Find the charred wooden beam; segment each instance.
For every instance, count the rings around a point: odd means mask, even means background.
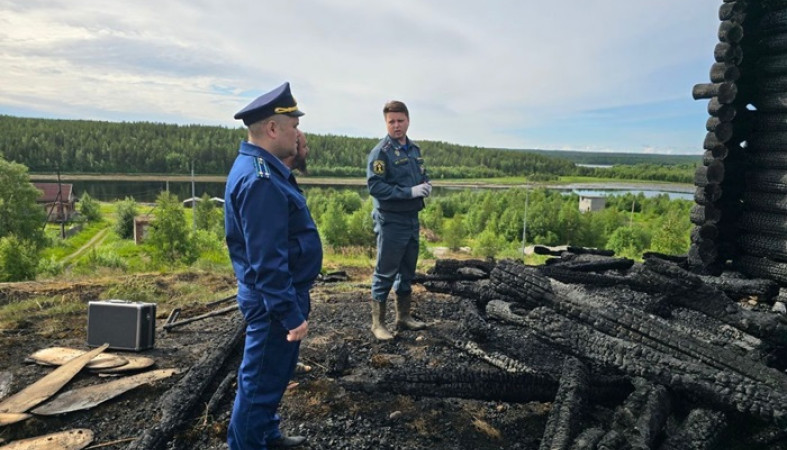
[[[690,237],[691,242],[697,242],[707,240],[714,240],[719,236],[718,226],[714,224],[705,224],[701,225],[697,225],[693,228],[691,232]]]
[[[605,431],[600,428],[592,427],[586,429],[579,434],[572,444],[570,450],[596,450],[601,440],[605,435]]]
[[[726,20],[721,23],[718,32],[719,41],[734,44],[740,43],[744,36],[744,29],[740,24],[735,22],[731,20]]]
[[[770,114],[764,113],[760,113],[755,116],[752,121],[752,127],[753,131],[787,131],[787,113],[774,113]]]
[[[746,210],[766,212],[771,212],[783,214],[787,214],[787,195],[775,193],[763,192],[759,192],[748,190],[743,195],[742,200]],[[787,154],[785,154],[785,159],[787,159]]]
[[[127,446],[126,450],[155,450],[164,449],[176,431],[183,426],[189,415],[195,408],[205,389],[213,380],[225,361],[242,340],[246,323],[242,320],[237,320],[232,330],[228,333],[223,341],[217,343],[212,352],[207,354],[191,367],[188,372],[161,400],[161,416],[134,441]]]
[[[694,198],[695,202],[701,205],[707,205],[712,204],[720,199],[722,195],[723,189],[721,185],[717,184],[709,184],[709,185],[697,187],[695,191]]]
[[[640,378],[634,380],[635,390],[622,405],[616,409],[611,430],[625,437],[630,448],[638,448],[645,449],[654,447],[658,436],[662,431],[671,412],[671,399],[669,394],[663,386],[651,384],[647,380]]]
[[[662,276],[670,285],[671,300],[675,303],[699,311],[709,316],[724,322],[766,341],[781,345],[787,344],[787,324],[778,317],[774,315],[745,310],[735,303],[723,292],[712,286],[708,285],[699,277],[674,265],[651,259],[645,261],[644,265],[649,270]]]
[[[787,171],[783,170],[761,170],[757,171],[746,171],[746,182],[747,186],[750,190],[762,192],[767,192],[783,194],[787,193]]]
[[[692,206],[690,213],[690,222],[696,225],[701,225],[718,223],[722,216],[722,210],[712,204],[702,205],[696,204]]]
[[[739,218],[737,224],[741,229],[758,233],[763,233],[782,238],[787,237],[787,215],[769,212],[753,211],[745,211]]]
[[[751,255],[758,256],[767,257],[776,261],[787,262],[787,236],[777,236],[760,233],[741,233],[738,238],[738,242],[741,247],[746,249],[746,253]]]
[[[487,273],[491,272],[495,265],[495,261],[492,259],[483,260],[479,259],[460,260],[456,259],[438,259],[435,263],[434,267],[428,271],[430,275],[444,275],[454,273],[458,270],[465,267],[473,267],[481,270]]]
[[[755,297],[764,302],[772,302],[779,292],[779,285],[775,281],[767,279],[757,279],[735,278],[722,276],[720,277],[700,276],[700,279],[707,285],[715,288],[723,292],[729,297],[735,300],[750,297]],[[783,247],[787,250],[787,244]],[[741,235],[744,236],[752,236],[750,235]]]
[[[787,263],[772,260],[771,258],[745,254],[738,255],[734,262],[734,266],[742,272],[751,276],[769,278],[773,279],[782,284],[787,284]]]
[[[748,5],[745,0],[740,0],[724,3],[720,7],[718,16],[721,21],[731,21],[739,24],[744,22],[746,18],[747,7]]]
[[[572,357],[565,358],[559,386],[551,409],[540,445],[538,450],[568,450],[575,438],[581,430],[581,426],[588,404],[588,370],[580,360]]]
[[[540,307],[527,312],[523,315],[513,313],[509,304],[493,300],[487,307],[487,312],[490,317],[525,326],[537,331],[542,337],[570,354],[603,363],[634,376],[640,376],[696,398],[711,406],[731,411],[740,411],[773,423],[782,424],[787,420],[787,396],[784,391],[767,384],[757,382],[730,371],[721,371],[703,364],[676,358],[646,346],[632,345],[626,341],[609,337],[590,326],[572,321],[546,307]]]
[[[714,49],[714,55],[715,61],[735,65],[739,65],[743,59],[743,49],[738,45],[726,42],[719,42]]]
[[[752,104],[761,112],[772,113],[780,113],[787,112],[787,94],[772,93],[767,95],[763,94],[755,95],[752,99]]]
[[[741,75],[739,66],[723,63],[715,63],[711,66],[710,73],[710,79],[712,83],[733,82],[738,80]]]
[[[634,261],[627,258],[619,258],[590,255],[581,255],[568,260],[564,259],[555,259],[547,261],[547,266],[555,266],[571,270],[580,271],[591,271],[602,272],[608,270],[627,270],[633,266]]]
[[[453,365],[449,367],[432,367],[428,368],[402,367],[380,370],[373,375],[367,374],[355,374],[343,377],[338,380],[346,389],[369,392],[395,392],[399,394],[432,397],[453,397],[492,401],[523,402],[539,401],[548,402],[554,399],[558,389],[558,382],[543,374],[534,374],[522,373],[514,374],[493,370],[468,369],[460,366]]]
[[[736,83],[724,82],[722,83],[710,83],[696,84],[693,88],[692,93],[694,100],[703,99],[709,99],[715,96],[721,104],[731,104],[736,99],[738,92],[738,87]]]
[[[711,450],[716,448],[720,445],[723,438],[723,434],[727,427],[728,423],[725,414],[719,411],[698,408],[690,411],[686,418],[681,424],[677,432],[669,436],[659,449],[662,450]]]
[[[725,167],[723,162],[719,161],[714,161],[706,166],[700,166],[695,170],[694,183],[697,186],[706,186],[712,184],[721,184],[724,180]]]
[[[717,97],[712,97],[709,102],[707,110],[710,115],[718,118],[723,121],[732,121],[736,117],[737,111],[736,106],[728,104],[724,104],[719,101]]]
[[[765,56],[760,58],[757,63],[757,71],[765,78],[773,76],[778,76],[787,74],[787,55],[772,55],[770,56]]]

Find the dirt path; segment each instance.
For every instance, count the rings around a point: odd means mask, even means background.
[[[110,229],[105,228],[101,230],[86,243],[78,249],[69,255],[65,257],[61,260],[63,264],[67,266],[73,260],[78,257],[91,248],[100,245],[106,238]]]

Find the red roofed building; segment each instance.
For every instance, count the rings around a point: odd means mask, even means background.
[[[43,206],[47,214],[47,220],[51,222],[69,221],[75,211],[75,205],[76,201],[73,194],[73,184],[60,183],[32,183],[38,190],[42,191],[42,195],[38,198],[37,203]]]

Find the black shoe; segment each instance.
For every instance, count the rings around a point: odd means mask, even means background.
[[[279,448],[290,448],[299,446],[303,444],[307,441],[307,438],[303,436],[282,436],[275,440],[268,443],[268,447],[272,449]]]

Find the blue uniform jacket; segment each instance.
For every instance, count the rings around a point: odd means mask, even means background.
[[[370,194],[373,198],[374,208],[384,212],[392,212],[407,213],[420,211],[425,206],[422,198],[412,198],[410,187],[429,181],[420,149],[417,144],[408,139],[404,147],[386,135],[372,150],[368,155],[367,174],[367,184]]]
[[[321,269],[323,252],[317,228],[306,205],[306,201],[291,172],[279,159],[261,148],[243,141],[236,159],[228,175],[225,192],[225,225],[226,239],[233,268],[239,284],[239,292],[249,292],[260,295],[267,311],[287,329],[291,330],[301,325],[308,316],[308,311],[303,311],[296,298],[296,291],[308,291]]]

